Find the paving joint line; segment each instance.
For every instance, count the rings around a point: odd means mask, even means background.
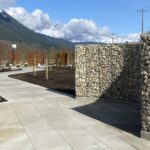
[[[10,105],[13,111],[16,116],[16,117],[18,120],[24,131],[24,132],[28,138],[28,139],[33,147],[34,149],[35,150],[36,150],[35,146],[32,141],[25,128],[22,123],[22,122],[19,118],[11,103],[13,102],[9,102]]]
[[[76,150],[71,146],[73,145],[70,145],[70,142],[69,144],[66,140],[59,132],[52,124],[50,124],[48,120],[44,117],[45,121],[52,127],[63,140],[67,145],[69,145],[69,146],[72,150]],[[43,118],[43,116],[40,111],[41,110],[39,110],[34,106],[35,105],[31,103],[31,105],[35,108],[42,118]],[[44,101],[46,101],[45,99]]]

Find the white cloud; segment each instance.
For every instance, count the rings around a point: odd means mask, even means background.
[[[44,13],[39,9],[36,10],[31,13],[28,13],[24,8],[20,7],[17,7],[13,8],[9,8],[5,10],[5,11],[16,19],[21,23],[29,28],[33,30],[38,31],[40,32],[41,30],[46,29],[51,27],[51,22],[48,14]]]
[[[40,31],[39,32],[44,34],[50,36],[58,38],[64,38],[65,36],[65,34],[63,30],[64,26],[64,24],[63,24],[59,22],[57,23],[50,24],[52,25],[50,27],[45,29],[45,28]]]
[[[49,15],[38,9],[30,13],[23,8],[21,7],[14,7],[16,8],[11,8],[5,9],[7,13],[8,13],[20,22],[29,28],[37,32],[45,34],[54,37],[58,38],[62,38],[75,42],[81,42],[79,41],[86,42],[91,41],[100,42],[111,43],[112,41],[112,37],[108,27],[98,27],[94,21],[93,20],[83,19],[75,19],[77,18],[72,19],[67,23],[66,24],[62,23],[59,22],[55,23],[51,21]],[[119,36],[115,35],[114,38],[114,42],[118,43],[127,42],[136,42],[140,39],[138,33],[134,33],[124,36]]]
[[[99,28],[96,26],[95,22],[91,20],[81,19],[71,19],[68,23],[64,24],[57,23],[59,24],[54,24],[48,29],[41,30],[41,33],[46,34],[51,36],[64,38],[75,42],[84,41],[100,41],[102,36],[108,34],[108,29],[107,27]]]
[[[106,27],[101,28],[97,27],[94,21],[85,19],[71,19],[68,23],[64,24],[59,23],[55,24],[46,29],[41,30],[40,32],[44,34],[56,37],[63,38],[70,40],[74,42],[87,41],[97,41],[97,42],[101,40],[102,36],[107,36],[108,33],[109,35],[109,29]]]
[[[65,38],[73,41],[94,41],[98,40],[97,41],[101,40],[101,37],[109,33],[109,31],[107,27],[99,28],[94,21],[85,19],[74,19],[70,20],[67,24],[65,24],[64,28]]]
[[[119,43],[132,42],[138,42],[140,39],[140,34],[138,33],[133,33],[123,36],[115,36],[114,38],[114,42]]]
[[[14,5],[15,4],[15,0],[0,0],[0,10],[7,8]]]

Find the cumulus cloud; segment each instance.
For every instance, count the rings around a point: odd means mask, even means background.
[[[114,42],[119,43],[132,42],[139,42],[140,40],[140,34],[138,33],[132,33],[127,35],[121,36],[114,36]]]
[[[21,23],[28,27],[29,28],[37,32],[45,34],[54,37],[58,38],[62,38],[75,42],[93,42],[91,41],[98,42],[111,43],[112,41],[112,36],[110,32],[108,27],[98,27],[94,21],[93,20],[83,19],[78,19],[74,18],[67,22],[69,23],[52,22],[48,14],[43,12],[39,9],[37,9],[31,13],[28,12],[28,11],[21,7],[14,7],[16,8],[11,8],[5,9],[5,11],[16,19]],[[139,39],[139,35],[138,33],[135,33],[124,36],[120,36],[116,35],[113,37],[115,43],[130,42],[137,42]]]
[[[0,0],[0,10],[7,8],[14,5],[15,4],[15,0]]]
[[[50,28],[51,27],[51,23],[49,15],[43,12],[39,9],[37,9],[31,13],[28,13],[24,8],[20,7],[15,7],[17,8],[11,8],[5,9],[5,11],[16,19],[21,23],[29,28],[33,30],[38,31],[40,32],[41,30]]]
[[[113,42],[117,43],[134,42],[138,42],[140,39],[139,33],[133,33],[126,35],[123,36],[119,35],[112,36],[110,32],[108,27],[98,27],[94,21],[85,19],[71,19],[68,23],[64,24],[54,24],[49,28],[41,30],[40,32],[47,35],[59,38],[61,37],[74,42],[96,42],[111,43],[113,37]]]
[[[58,38],[65,38],[65,34],[63,28],[64,30],[64,24],[58,23],[53,23],[50,28],[46,28],[45,30],[45,28],[40,31],[39,32],[46,35]]]
[[[70,20],[67,24],[65,24],[64,28],[65,38],[70,39],[68,40],[81,41],[94,41],[99,40],[97,41],[101,40],[101,37],[107,35],[109,33],[109,29],[107,27],[99,28],[94,21],[85,19],[74,19]]]
[[[108,34],[109,32],[107,27],[100,28],[96,26],[95,22],[91,20],[83,19],[71,19],[68,23],[64,24],[54,24],[48,29],[41,30],[41,33],[49,35],[56,37],[59,37],[67,39],[75,42],[86,41],[100,41],[102,36],[104,36]]]

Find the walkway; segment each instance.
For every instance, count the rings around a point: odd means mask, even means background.
[[[150,142],[139,138],[131,134],[102,122],[84,114],[75,109],[86,105],[89,105],[93,103],[92,101],[76,100],[68,96],[64,95],[54,92],[42,87],[21,81],[7,77],[9,73],[0,73],[0,96],[1,96],[8,100],[8,102],[0,103],[0,150],[150,150]]]

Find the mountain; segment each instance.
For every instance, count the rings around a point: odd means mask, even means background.
[[[29,29],[20,23],[12,17],[5,12],[3,11],[1,12],[0,13],[0,40],[4,40],[8,41],[24,43],[32,44],[36,44],[41,45],[41,46],[46,48],[47,47],[53,47],[57,48],[64,47],[71,49],[74,49],[74,44],[72,42],[59,38],[55,38],[51,37],[38,33],[35,32]]]

